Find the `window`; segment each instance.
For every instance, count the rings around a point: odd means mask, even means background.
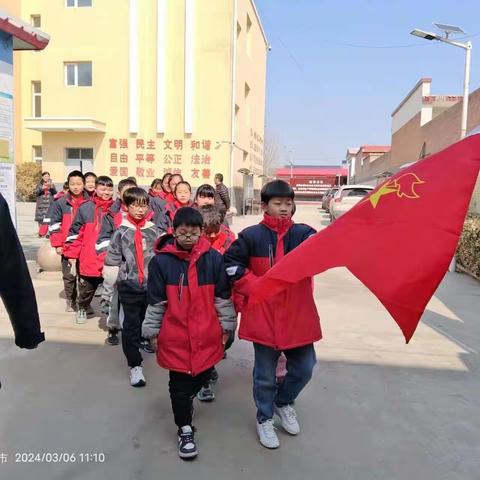
[[[247,15],[246,23],[247,43],[247,47],[246,45],[247,50],[247,54],[250,58],[251,57],[252,49],[252,34],[251,32],[252,22],[248,14]]]
[[[31,15],[31,25],[36,28],[40,28],[41,26],[41,16],[39,15]]]
[[[239,38],[242,30],[240,23],[237,20],[237,38]]]
[[[92,0],[66,0],[66,7],[92,7]]]
[[[92,62],[80,62],[76,63],[65,63],[65,84],[68,86],[92,86]]]
[[[372,190],[364,189],[350,189],[345,191],[343,196],[356,197],[363,197],[368,195],[371,191]]]
[[[66,160],[65,164],[66,166],[67,174],[74,170],[79,170],[83,173],[93,170],[93,148],[66,148]]]
[[[248,14],[247,13],[246,27],[247,33],[250,31],[252,24],[251,20]]]
[[[42,163],[42,146],[38,146],[34,145],[33,147],[32,145],[32,156],[33,162],[38,164],[41,165]]]
[[[245,98],[247,98],[249,94],[251,89],[250,88],[248,84],[246,82],[244,87],[245,93]]]
[[[32,116],[36,118],[38,118],[42,116],[41,105],[41,82],[37,81],[33,81],[32,84]]]
[[[240,108],[236,103],[235,105],[235,115],[237,118]]]

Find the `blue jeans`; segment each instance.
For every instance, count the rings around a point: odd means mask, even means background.
[[[287,360],[287,374],[282,384],[277,387],[276,378],[276,372],[277,364],[281,351],[255,343],[254,344],[255,354],[253,376],[253,394],[257,410],[257,419],[260,424],[274,417],[274,404],[280,407],[293,404],[298,395],[310,380],[316,360],[315,350],[312,344],[283,351]]]

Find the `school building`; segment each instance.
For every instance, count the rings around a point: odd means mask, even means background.
[[[16,155],[17,162],[37,161],[59,184],[73,168],[112,176],[115,182],[126,176],[135,176],[140,184],[145,185],[167,172],[180,172],[194,187],[204,183],[213,183],[214,173],[223,173],[225,185],[241,191],[246,183],[259,189],[262,181],[266,67],[268,44],[254,0],[16,0],[11,2],[18,15],[50,33],[51,39],[48,49],[42,52],[28,52],[15,58],[18,88]]]

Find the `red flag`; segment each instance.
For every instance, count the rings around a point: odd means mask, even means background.
[[[256,303],[285,289],[290,285],[334,267],[347,267],[383,304],[398,324],[408,344],[427,305],[447,271],[456,248],[480,167],[480,135],[473,135],[436,154],[430,156],[401,171],[376,188],[372,193],[331,225],[313,236],[287,255],[260,279],[250,301]]]

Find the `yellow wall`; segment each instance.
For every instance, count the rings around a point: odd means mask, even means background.
[[[263,174],[263,166],[258,160],[263,161],[263,146],[265,115],[265,94],[267,47],[251,0],[238,0],[237,15],[237,22],[241,28],[240,35],[237,36],[237,57],[235,103],[240,107],[237,117],[235,133],[237,145],[249,153],[246,157],[240,149],[235,149],[234,185],[241,185],[242,175],[238,173],[238,169],[245,168],[256,174]],[[261,188],[261,179],[255,175],[255,188]],[[245,82],[251,88],[247,98],[245,94]],[[247,31],[247,14],[252,24],[249,31]]]
[[[42,117],[88,117],[106,123],[106,133],[49,132],[43,134],[30,130],[23,130],[21,158],[31,158],[32,145],[43,143],[44,169],[48,169],[59,184],[65,177],[65,148],[95,148],[94,170],[99,174],[111,174],[111,166],[118,169],[114,181],[121,179],[119,167],[128,167],[128,175],[135,175],[142,184],[151,183],[151,175],[162,176],[166,168],[181,168],[183,174],[194,186],[213,182],[214,173],[224,173],[226,185],[230,186],[230,146],[226,143],[217,148],[217,142],[231,141],[233,0],[195,0],[194,35],[194,58],[195,66],[193,135],[184,134],[184,42],[185,4],[183,0],[168,0],[166,24],[166,105],[165,134],[156,134],[156,64],[157,0],[139,0],[140,98],[139,102],[140,122],[138,135],[129,135],[129,1],[110,0],[94,1],[92,8],[64,8],[64,1],[22,0],[22,18],[39,13],[42,17],[42,29],[51,35],[50,45],[41,53],[23,52],[21,59],[22,119],[31,117],[31,81],[42,81]],[[248,77],[251,88],[251,117],[254,128],[263,138],[266,47],[249,0],[238,0],[238,10],[251,9],[253,39],[252,58],[242,63],[242,53],[237,53],[238,69],[246,69],[237,76],[237,95],[244,90],[244,77]],[[93,87],[66,87],[64,81],[64,61],[93,61]],[[247,117],[241,117],[237,124],[237,142],[250,149],[250,125],[245,124]],[[155,151],[137,148],[136,139],[155,142]],[[165,155],[181,155],[181,164],[166,163]],[[183,150],[167,149],[168,142],[183,141]],[[235,171],[242,166],[242,153],[235,148],[240,163],[236,160]],[[119,139],[128,139],[128,148],[119,149]],[[128,154],[128,164],[118,162],[120,154]],[[200,141],[200,150],[192,150],[191,141]],[[155,161],[149,164],[145,159],[147,154],[155,154]],[[111,149],[111,139],[117,140],[117,149]],[[117,163],[111,163],[111,153],[117,154]],[[179,157],[167,157],[167,161],[180,161]],[[144,162],[137,161],[137,154],[144,155]],[[236,185],[242,185],[242,178],[238,175]],[[142,179],[136,167],[144,169]],[[203,177],[204,170],[210,170],[208,177]],[[197,169],[199,178],[191,178]],[[211,164],[194,163],[202,160]]]
[[[0,9],[6,10],[9,13],[14,16],[20,16],[20,0],[0,0]]]

